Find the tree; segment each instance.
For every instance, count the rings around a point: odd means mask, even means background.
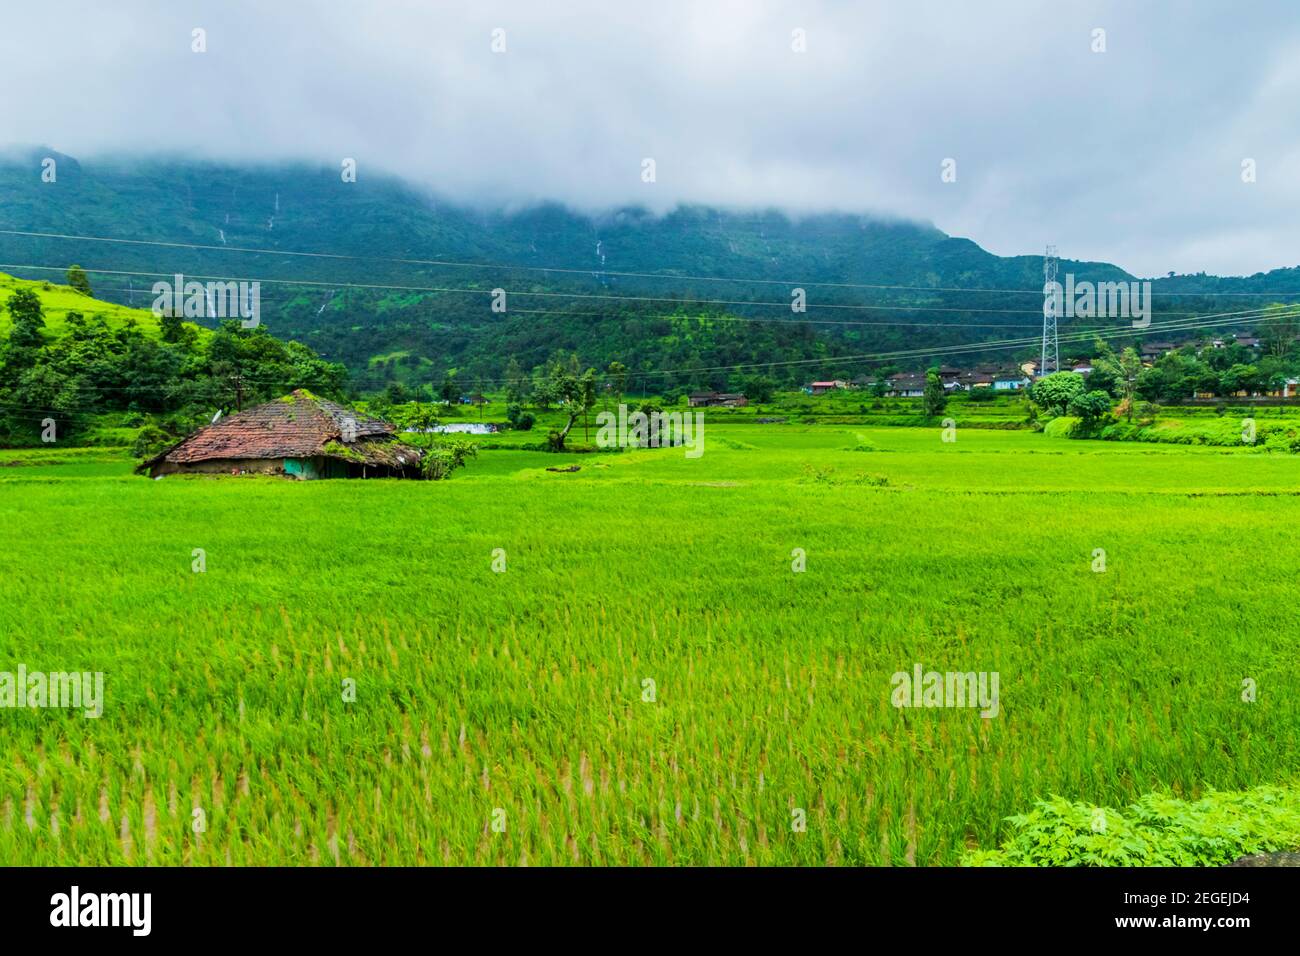
[[[459,397],[459,387],[456,380],[456,375],[454,370],[449,370],[446,374],[439,388],[439,395],[442,401],[448,405],[455,404]]]
[[[1031,399],[1051,415],[1065,415],[1071,401],[1085,392],[1084,378],[1078,373],[1061,371],[1050,374],[1036,381],[1030,389]]]
[[[662,420],[663,407],[652,400],[641,403],[637,411],[645,415],[648,421],[648,427],[646,439],[646,447],[656,447],[661,444],[659,430],[662,426]]]
[[[1131,422],[1133,406],[1143,368],[1139,354],[1132,346],[1127,348],[1117,357],[1108,345],[1101,345],[1099,356],[1094,363],[1104,376],[1103,381],[1091,382],[1095,390],[1108,379],[1116,395],[1120,400],[1120,407]]]
[[[1078,395],[1072,399],[1068,407],[1068,411],[1079,418],[1084,428],[1089,430],[1093,428],[1110,412],[1112,399],[1108,393],[1100,390],[1093,390],[1086,393]]]
[[[522,405],[527,398],[528,390],[528,380],[521,367],[516,357],[512,356],[507,366],[505,374],[505,396],[507,404]]]
[[[1255,390],[1259,385],[1259,374],[1257,368],[1253,365],[1235,364],[1222,372],[1220,376],[1220,394],[1227,396],[1243,391],[1249,392]]]
[[[596,393],[594,382],[595,374],[594,369],[588,369],[581,376],[577,376],[562,364],[557,363],[552,366],[549,378],[561,402],[565,404],[568,415],[568,421],[561,431],[552,431],[548,433],[548,441],[553,451],[564,451],[567,436],[578,418],[584,416],[594,402]]]
[[[177,438],[155,425],[147,424],[139,431],[132,446],[131,457],[139,459],[146,459],[155,456],[177,442]]]
[[[547,412],[553,404],[559,401],[559,397],[555,390],[553,378],[540,368],[536,368],[533,374],[533,381],[530,389],[532,400],[535,406]]]
[[[19,289],[8,299],[8,308],[13,321],[13,327],[10,334],[10,345],[21,348],[39,348],[44,342],[41,330],[45,325],[41,300],[34,292],[28,289]]]
[[[947,401],[947,396],[937,367],[932,367],[926,370],[926,380],[923,392],[923,401],[924,411],[927,416],[936,416],[942,413],[946,407]]]
[[[877,399],[883,398],[890,387],[889,377],[899,372],[898,366],[893,364],[887,364],[875,370],[874,377],[870,387],[870,393]]]
[[[1234,365],[1245,365],[1251,363],[1254,357],[1250,351],[1234,341],[1219,348],[1207,349],[1204,354],[1206,363],[1215,371],[1221,373]]]
[[[181,341],[184,335],[184,325],[183,318],[179,315],[172,315],[170,311],[159,317],[159,322],[162,341],[171,344]]]
[[[385,397],[387,405],[401,405],[410,401],[410,396],[405,385],[397,381],[389,383],[385,390]]]
[[[66,276],[68,285],[81,294],[90,297],[93,295],[90,283],[87,275],[80,265],[73,264],[68,268]]]
[[[580,400],[582,404],[582,411],[584,422],[584,442],[589,444],[589,411],[595,404],[598,393],[594,369],[588,369],[579,380],[580,388]]]
[[[43,359],[21,374],[9,400],[20,405],[30,424],[50,416],[58,422],[58,434],[65,436],[72,431],[74,413],[78,411],[81,383],[53,366],[48,360]]]
[[[760,375],[754,375],[745,379],[742,384],[742,392],[748,400],[757,404],[763,404],[771,402],[775,393],[777,383],[769,377]]]
[[[1294,318],[1287,316],[1274,318],[1270,312],[1270,321],[1264,323],[1264,328],[1261,334],[1262,343],[1268,354],[1282,358],[1288,357],[1294,348],[1296,339],[1300,332],[1300,326]]]
[[[506,416],[512,427],[521,431],[526,431],[531,429],[534,422],[534,416],[524,410],[522,405],[518,403],[512,403],[507,406]]]
[[[348,375],[346,367],[340,363],[326,361],[308,346],[293,340],[283,344],[284,360],[289,363],[290,377],[288,384],[291,388],[304,388],[326,396],[342,396]],[[189,340],[195,336],[194,326],[185,326],[183,340]]]
[[[477,457],[479,447],[474,442],[464,439],[451,439],[434,443],[426,452],[421,462],[421,472],[427,480],[441,480],[447,477],[455,470],[463,466],[468,459]]]
[[[622,404],[624,395],[627,390],[629,375],[629,367],[618,361],[612,361],[607,369],[608,381],[612,388],[616,404]]]
[[[423,433],[431,431],[438,423],[438,410],[436,405],[423,403],[416,401],[411,403],[409,410],[405,414],[405,424],[409,427]]]
[[[1219,383],[1217,374],[1202,363],[1198,362],[1189,380],[1192,393],[1217,393]]]
[[[1118,397],[1120,390],[1118,379],[1114,368],[1110,365],[1104,364],[1101,358],[1094,358],[1092,362],[1093,370],[1087,377],[1087,383],[1090,390],[1099,390],[1106,391],[1114,397]]]

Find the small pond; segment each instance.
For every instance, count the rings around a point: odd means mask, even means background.
[[[475,423],[461,422],[440,424],[426,429],[410,428],[403,430],[410,433],[457,433],[481,435],[495,433],[498,429],[494,423]]]

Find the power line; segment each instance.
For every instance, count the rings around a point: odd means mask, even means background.
[[[186,274],[186,278],[230,282],[253,282],[276,285],[307,286],[337,289],[354,289],[490,296],[495,295],[494,290],[488,289],[370,283],[330,282],[319,280],[260,278],[204,274]],[[642,302],[671,303],[684,306],[772,306],[789,308],[790,303],[783,301],[742,300],[638,296],[597,293],[503,290],[507,297],[527,297],[600,300],[616,302]],[[899,305],[880,305],[808,302],[806,308],[849,310],[946,312],[951,313],[1038,314],[1036,310],[998,309],[977,309]],[[102,269],[90,267],[85,270],[90,274],[169,278],[177,273]],[[65,267],[0,263],[0,269],[24,269],[63,272]]]
[[[186,278],[228,282],[252,282],[286,286],[308,286],[322,288],[493,296],[493,290],[449,287],[427,287],[372,283],[346,283],[315,280],[262,278],[200,274],[189,274]],[[572,299],[592,299],[619,302],[643,302],[672,303],[680,306],[725,305],[749,307],[764,306],[789,307],[790,303],[782,301],[769,301],[630,296],[592,293],[503,290],[508,298],[514,296]],[[980,309],[902,305],[879,305],[808,302],[806,308],[903,312],[936,312],[966,314],[1012,314],[1039,315],[1039,309]],[[90,274],[160,278],[171,278],[175,273],[87,268]],[[60,272],[66,267],[0,263],[0,270],[16,269]],[[822,323],[814,318],[797,321],[809,323]],[[1166,315],[1193,315],[1198,313],[1162,313]],[[920,326],[925,323],[901,323]],[[508,315],[512,309],[498,315]]]
[[[146,240],[19,230],[0,230],[0,235],[136,245],[236,253],[356,261],[386,262],[397,264],[510,271],[628,278],[673,279],[681,281],[721,282],[778,285],[788,287],[810,287],[989,294],[1042,294],[1042,289],[1012,289],[992,287],[956,287],[858,283],[711,276],[658,272],[639,272],[466,262],[453,260],[424,259],[299,251],[153,240]],[[1300,295],[1300,291],[1278,292],[1153,292],[1152,295],[1191,297]],[[1135,281],[1156,281],[1149,279],[1139,279]]]
[[[340,287],[362,287],[382,289],[405,289],[413,291],[472,291],[477,294],[491,294],[487,290],[450,290],[428,289],[415,289],[405,286],[388,286],[366,285],[360,286],[327,282],[318,282],[298,280],[251,280],[247,278],[212,276],[208,274],[202,274],[191,278],[209,278],[209,280],[234,281],[267,281],[282,285],[300,285],[327,286],[333,289]],[[102,274],[122,274],[122,276],[147,276],[151,277],[168,276],[169,273],[122,271],[122,269],[99,269]],[[51,265],[21,265],[0,263],[0,268],[47,269],[47,271],[60,271],[60,267],[51,267]],[[1266,307],[1239,313],[1222,313],[1222,315],[1244,315],[1249,312],[1260,313],[1267,316],[1270,311],[1277,311]],[[736,316],[737,320],[766,321],[777,321],[760,317]],[[903,325],[916,326],[923,329],[926,323],[897,323]],[[801,323],[818,324],[820,320],[800,320]],[[550,294],[545,293],[512,293],[514,294],[533,295]],[[779,304],[783,307],[785,303],[740,303],[744,304]],[[605,298],[603,297],[582,297],[577,295],[568,298]],[[564,315],[585,315],[585,313],[573,313],[565,312]],[[905,307],[898,307],[898,311],[912,311]],[[716,319],[725,320],[730,316],[716,316]],[[1022,328],[1018,325],[1010,325],[1005,328]],[[970,324],[971,328],[979,328],[979,324]],[[691,300],[679,300],[684,304],[688,304]],[[1196,316],[1198,313],[1185,313],[1189,316]],[[527,312],[530,310],[512,310],[519,312]],[[680,302],[675,299],[667,299],[671,302]],[[1166,325],[1159,328],[1174,328]],[[715,319],[713,315],[707,319]],[[629,298],[627,297],[613,297],[617,298]]]
[[[782,285],[794,287],[823,287],[913,291],[1005,292],[1030,293],[1042,290],[967,289],[883,284],[851,283],[805,280],[754,279],[670,273],[656,273],[466,262],[453,260],[424,259],[313,252],[154,240],[145,240],[17,230],[0,230],[0,235],[136,245],[197,250],[357,261],[387,262],[397,264],[460,268],[467,268],[626,278],[639,278]]]
[[[849,320],[789,319],[756,316],[716,315],[688,316],[672,313],[638,314],[628,316],[613,316],[622,319],[664,320],[683,319],[704,321],[741,322],[798,325],[824,325],[854,327],[908,327],[976,329],[985,328],[1032,328],[1033,324],[1017,323],[941,323],[906,321],[873,322]],[[507,315],[553,315],[599,319],[611,317],[597,313],[548,310],[510,309]]]
[[[724,314],[711,314],[700,316],[684,316],[679,313],[647,313],[635,312],[615,318],[664,319],[697,318],[708,321],[728,321],[785,324],[805,324],[859,327],[989,328],[1033,328],[1038,323],[990,323],[986,322],[946,323],[905,320],[872,322],[848,320],[825,320],[813,318],[790,319],[762,316],[744,316]],[[901,312],[922,311],[956,312],[961,314],[995,312],[1039,315],[1037,310],[993,310],[950,308],[945,309],[896,305],[892,306],[862,306],[868,308]],[[507,317],[520,314],[600,318],[611,317],[600,313],[562,310],[509,308],[505,313],[496,313]],[[282,304],[302,296],[287,293],[268,299]],[[1186,312],[1160,311],[1161,316],[1197,316],[1202,312]],[[113,291],[123,291],[126,286],[117,285],[108,287]],[[39,268],[57,270],[61,267],[25,267],[13,266],[13,268]],[[100,270],[91,269],[88,274],[107,274]],[[297,280],[273,280],[292,285]],[[268,301],[267,296],[260,296],[260,301]],[[473,290],[481,294],[490,294],[481,290]],[[148,275],[166,275],[162,273],[152,273]],[[753,303],[761,306],[771,303]],[[821,307],[813,302],[812,307]]]

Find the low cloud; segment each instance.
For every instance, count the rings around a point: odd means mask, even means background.
[[[173,153],[232,161],[304,160],[395,173],[459,201],[505,205],[555,199],[587,211],[632,203],[662,211],[680,202],[807,211],[875,212],[927,220],[1003,255],[1036,253],[1050,241],[1068,258],[1113,261],[1139,275],[1190,270],[1242,274],[1300,263],[1300,134],[1293,116],[1300,89],[1300,23],[1285,0],[1241,8],[1211,2],[1049,3],[768,4],[666,0],[651,5],[577,1],[558,6],[532,3],[146,2],[55,2],[9,9],[0,42],[0,136],[8,143],[40,143],[84,159],[106,153]],[[956,160],[956,182],[941,182],[941,162]],[[191,52],[194,29],[206,30],[206,53]],[[1242,183],[1241,162],[1257,162],[1256,182]],[[642,181],[643,159],[655,159],[655,182]],[[504,30],[505,52],[492,52],[493,30]],[[1093,52],[1095,29],[1105,29],[1105,53]],[[793,50],[795,29],[805,31],[806,52]]]

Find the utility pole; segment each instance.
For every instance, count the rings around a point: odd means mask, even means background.
[[[1039,379],[1060,369],[1057,325],[1058,316],[1056,307],[1060,297],[1055,293],[1059,263],[1056,246],[1047,245],[1043,261],[1044,281],[1044,297],[1041,357],[1038,370]]]

